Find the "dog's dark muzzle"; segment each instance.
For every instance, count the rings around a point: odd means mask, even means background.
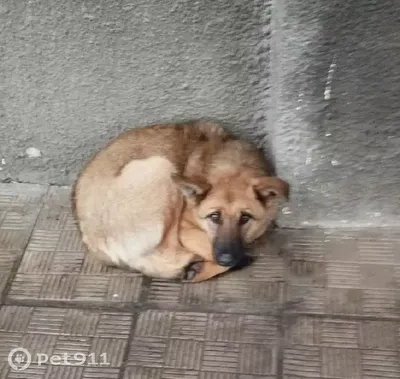
[[[217,263],[222,266],[229,267],[234,267],[242,261],[245,256],[245,249],[243,243],[241,239],[237,239],[229,241],[222,241],[217,238],[214,241],[213,246],[214,256]]]

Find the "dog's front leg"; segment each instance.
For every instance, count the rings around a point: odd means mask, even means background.
[[[227,267],[221,266],[216,263],[212,261],[200,261],[191,264],[187,267],[185,276],[184,280],[194,283],[205,281],[225,272],[231,268]]]

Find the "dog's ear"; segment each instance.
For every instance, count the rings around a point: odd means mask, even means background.
[[[208,183],[203,179],[199,177],[189,178],[175,174],[173,174],[172,177],[173,181],[178,185],[182,192],[185,197],[189,199],[198,198],[204,196],[208,191],[211,187],[209,183]]]
[[[259,178],[254,178],[252,182],[253,188],[258,198],[262,199],[264,201],[272,197],[278,197],[283,198],[288,201],[289,197],[290,187],[287,182],[277,177],[261,177]]]

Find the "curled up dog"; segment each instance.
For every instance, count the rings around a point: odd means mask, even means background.
[[[149,276],[163,278],[180,278],[194,282],[204,281],[241,264],[245,258],[246,246],[261,237],[277,216],[277,201],[289,197],[289,184],[280,178],[268,176],[263,158],[259,151],[246,142],[231,136],[218,124],[201,121],[187,123],[154,125],[129,131],[119,136],[102,149],[86,164],[75,183],[72,198],[75,213],[83,240],[89,252],[106,264],[138,270]]]

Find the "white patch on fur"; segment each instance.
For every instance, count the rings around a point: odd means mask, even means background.
[[[118,238],[113,238],[111,237],[107,238],[107,247],[105,253],[109,256],[113,263],[118,265],[123,264],[140,271],[139,262],[142,256],[153,252],[155,248],[161,241],[163,234],[163,226],[159,224],[145,229],[144,228],[138,233],[127,234],[123,235]]]
[[[115,178],[103,178],[99,175],[94,179],[89,176],[84,178],[80,191],[80,202],[78,203],[80,219],[80,224],[84,241],[92,252],[100,256],[104,255],[116,265],[128,266],[140,270],[144,260],[155,251],[162,240],[165,227],[166,215],[170,207],[174,207],[178,191],[171,178],[171,174],[175,172],[173,164],[164,157],[154,156],[146,159],[134,159],[125,166],[119,176]]]

